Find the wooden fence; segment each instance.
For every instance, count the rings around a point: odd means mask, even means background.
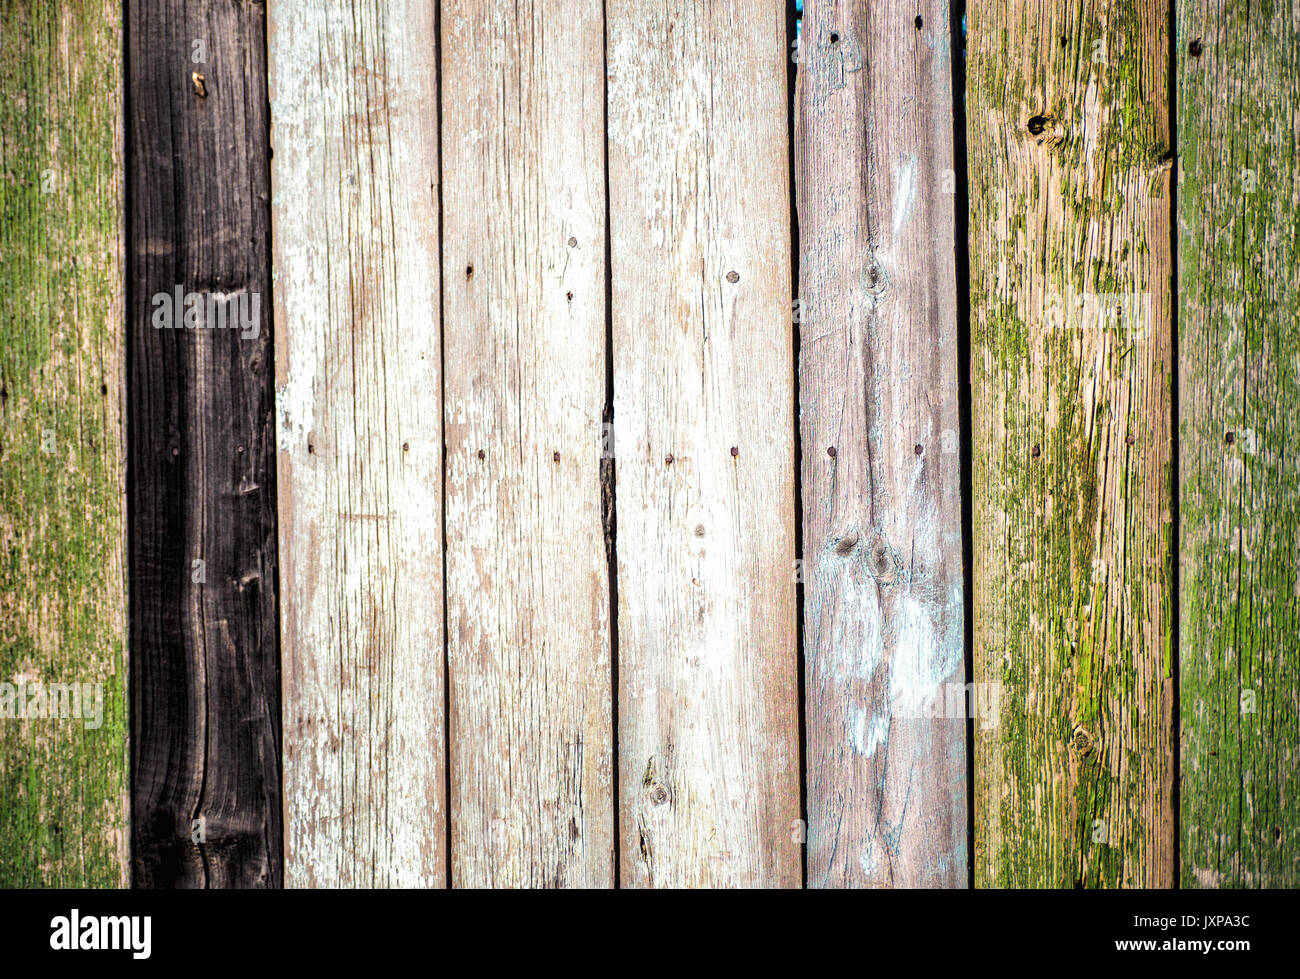
[[[271,0],[266,4],[160,0],[11,0],[0,12],[0,886],[281,887],[361,886],[1262,887],[1300,886],[1300,222],[1299,5],[1192,0],[807,0],[798,10],[777,0]]]

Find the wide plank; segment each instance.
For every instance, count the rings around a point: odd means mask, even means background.
[[[811,0],[804,7],[798,62],[796,165],[799,229],[800,416],[801,420],[809,886],[965,887],[968,873],[966,717],[987,706],[980,696],[966,703],[957,345],[957,308],[951,38],[946,1],[883,0],[866,4]]]
[[[801,880],[795,570],[789,169],[785,10],[778,0],[612,0],[606,6],[617,578],[620,871],[623,886],[798,886]]]
[[[277,619],[276,505],[269,265],[270,243],[264,9],[261,5],[152,0],[127,5],[129,216],[127,321],[131,337],[129,415],[131,490],[132,853],[135,884],[144,887],[275,887],[281,883],[280,718]]]
[[[281,609],[284,714],[285,878],[286,886],[443,886],[446,852],[442,547],[442,435],[438,245],[437,10],[432,2],[364,0],[332,4],[284,0],[270,6],[269,34],[276,342],[276,394],[283,603]]]
[[[975,725],[974,872],[976,885],[1036,887],[1171,886],[1174,880],[1174,745],[1173,738],[1170,154],[1168,7],[1159,1],[973,0],[968,4],[967,137],[969,170],[972,402],[974,682],[997,690],[997,723]]]
[[[451,799],[451,879],[454,887],[612,887],[614,879],[613,824],[614,796],[609,581],[602,522],[602,418],[606,400],[605,185],[603,19],[599,5],[543,0],[442,3],[443,247],[448,661]]]
[[[1295,105],[1300,94],[1300,8],[1293,4],[1228,4],[1206,0],[1181,0],[1176,4],[1179,174],[1177,193],[1179,407],[1181,816],[1180,881],[1183,887],[1300,887],[1300,490],[1296,460],[1300,452],[1300,342],[1296,310],[1300,297],[1300,243],[1296,215],[1300,206]]]
[[[129,882],[127,771],[124,391],[122,86],[121,5],[115,0],[60,0],[0,6],[0,887],[125,887]]]

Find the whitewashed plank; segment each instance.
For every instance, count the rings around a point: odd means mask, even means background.
[[[626,886],[796,886],[800,883],[799,780],[795,615],[790,230],[785,14],[781,2],[613,0],[607,5],[608,109],[617,523],[621,881]]]
[[[608,570],[602,528],[601,445],[606,349],[603,24],[600,6],[549,0],[447,0],[442,6],[445,339],[447,468],[447,598],[451,744],[452,882],[456,887],[612,886],[614,881],[612,712]]]
[[[441,545],[442,443],[438,272],[436,9],[412,0],[327,4],[283,0],[269,6],[269,71],[272,112],[272,171],[284,719],[285,881],[288,886],[439,886],[445,882],[442,565]]]

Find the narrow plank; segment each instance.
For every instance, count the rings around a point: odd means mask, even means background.
[[[614,881],[612,707],[608,570],[602,526],[601,458],[606,346],[603,23],[601,6],[549,0],[449,0],[442,5],[444,216],[443,262],[445,379],[448,674],[450,689],[452,883],[464,887],[612,886]]]
[[[1295,310],[1300,297],[1296,213],[1300,202],[1295,105],[1300,88],[1300,9],[1293,4],[1233,5],[1203,0],[1179,0],[1177,10],[1178,134],[1181,169],[1178,189],[1180,558],[1181,882],[1184,887],[1300,887],[1300,681],[1297,670],[1300,635],[1300,490],[1295,461],[1300,451],[1300,353]]]
[[[125,508],[123,421],[124,362],[122,270],[121,7],[115,0],[62,0],[40,4],[5,3],[0,9],[0,398],[0,887],[122,887],[129,882],[127,815]]]
[[[968,127],[972,364],[974,680],[1000,686],[998,723],[975,726],[975,879],[977,886],[1172,886],[1174,876],[1171,603],[1171,305],[1168,80],[1169,17],[1163,2],[974,0],[968,7]]]
[[[277,587],[269,287],[269,201],[263,7],[157,0],[128,7],[130,250],[127,315],[132,341],[130,377],[132,732],[132,848],[135,883],[145,887],[275,887],[281,882],[280,723],[276,617]],[[155,299],[179,289],[202,300],[204,313],[185,322],[183,306]]]
[[[800,883],[799,768],[795,618],[790,233],[785,17],[781,2],[614,0],[606,6],[618,600],[621,883],[631,886],[796,886]]]
[[[965,887],[968,873],[963,569],[962,565],[951,41],[946,0],[883,0],[867,4],[811,0],[804,7],[797,90],[796,174],[800,236],[800,399],[804,528],[805,675],[808,778],[808,882],[810,886]]]
[[[287,0],[271,6],[269,31],[276,340],[276,387],[281,531],[286,885],[291,886],[443,886],[446,862],[442,549],[442,444],[439,309],[436,5],[427,2],[363,0],[329,5]]]

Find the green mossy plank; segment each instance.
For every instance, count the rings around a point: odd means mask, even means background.
[[[1173,684],[1171,654],[1171,296],[1167,6],[1159,3],[976,0],[969,5],[967,82],[971,277],[974,681],[997,689],[998,713],[975,724],[975,885],[1054,887],[1171,886],[1174,880]]]
[[[1288,3],[1229,4],[1184,0],[1176,4],[1179,178],[1177,196],[1179,296],[1180,663],[1181,781],[1181,886],[1300,887],[1300,523],[1300,318],[1299,178],[1295,105],[1300,97],[1300,8]]]
[[[127,880],[127,751],[125,701],[124,471],[122,421],[123,335],[122,271],[121,14],[116,0],[30,1],[0,6],[0,684],[0,767],[0,887],[123,886]],[[78,716],[31,716],[33,683],[90,685],[102,695],[102,723],[96,724],[95,697],[81,703]]]

